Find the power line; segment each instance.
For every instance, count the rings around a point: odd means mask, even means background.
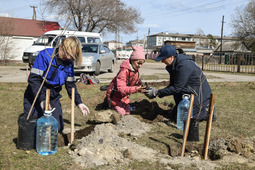
[[[172,13],[170,14],[175,14],[177,12],[186,12],[188,10],[193,10],[191,9],[195,10],[200,9],[202,7],[214,4],[224,2],[222,1],[227,1],[225,0],[218,0],[218,1],[207,3],[205,3],[191,7],[183,8],[177,8],[179,9],[175,8],[170,10],[169,8],[169,11],[161,11],[156,13],[156,15],[160,15],[162,18],[162,15],[167,14],[169,14],[166,16],[169,16],[170,11]],[[198,2],[202,2],[200,1],[195,1]],[[198,4],[196,3],[191,3],[194,4]]]
[[[153,16],[147,16],[151,19],[158,19],[167,17],[172,16],[170,17],[175,16],[184,15],[186,14],[199,12],[206,11],[214,9],[221,10],[220,8],[228,6],[236,5],[242,3],[244,3],[244,1],[239,2],[235,3],[233,3],[233,2],[221,5],[217,6],[209,7],[202,9],[200,8],[202,7],[206,7],[206,6],[220,3],[222,4],[223,1],[227,1],[225,0],[221,1],[221,0],[220,1],[216,1],[208,3],[202,4],[195,6],[186,8],[172,9],[170,15],[170,11],[164,11],[156,12],[152,12],[153,14]],[[250,0],[245,0],[248,1]],[[229,2],[228,0],[227,2]],[[194,11],[191,11],[192,10]]]

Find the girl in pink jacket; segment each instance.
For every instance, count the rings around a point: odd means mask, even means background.
[[[106,93],[108,103],[110,107],[111,108],[117,111],[119,114],[124,115],[129,115],[130,113],[130,104],[129,106],[130,101],[129,96],[134,93],[141,92],[139,93],[144,93],[146,88],[142,86],[142,83],[140,77],[140,71],[139,69],[145,61],[145,55],[143,51],[143,49],[140,45],[139,47],[134,45],[133,48],[132,46],[133,51],[129,59],[123,61],[121,65],[120,64],[120,69],[117,75],[114,77],[109,86]]]

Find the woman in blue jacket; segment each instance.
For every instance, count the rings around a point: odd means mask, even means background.
[[[170,75],[170,84],[166,87],[162,89],[158,89],[152,88],[145,93],[148,97],[153,98],[157,96],[161,98],[165,96],[173,95],[176,104],[171,115],[171,118],[176,121],[177,109],[178,104],[182,99],[182,94],[194,94],[195,98],[194,97],[193,113],[192,118],[199,121],[206,120],[208,115],[208,111],[210,96],[212,92],[210,87],[205,76],[201,70],[197,65],[192,59],[192,58],[186,55],[177,53],[175,47],[171,45],[164,45],[160,50],[160,54],[154,61],[161,61],[166,64],[166,69]],[[214,119],[216,119],[216,114],[214,114]]]
[[[62,131],[64,127],[61,105],[59,100],[62,96],[59,94],[62,89],[62,85],[64,85],[70,98],[71,98],[71,90],[74,86],[75,90],[75,104],[80,108],[83,115],[87,115],[90,112],[87,106],[83,104],[80,96],[78,92],[75,84],[74,63],[80,64],[82,59],[81,52],[81,44],[78,38],[73,36],[67,38],[63,40],[59,48],[56,48],[54,53],[54,48],[50,48],[40,51],[34,63],[29,76],[28,81],[28,85],[25,92],[24,97],[24,114],[28,115],[32,104],[37,93],[45,77],[46,76],[46,81],[45,81],[36,101],[31,113],[30,116],[39,118],[43,115],[45,107],[46,89],[49,88],[50,90],[50,108],[55,108],[52,114],[54,118],[58,121],[58,132]],[[46,74],[48,67],[50,67],[49,71],[47,75]],[[51,66],[50,64],[52,57],[54,57],[52,61]]]

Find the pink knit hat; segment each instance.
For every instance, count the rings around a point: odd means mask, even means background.
[[[142,46],[138,46],[134,45],[132,47],[133,51],[130,57],[132,61],[134,59],[140,60],[139,59],[145,60],[145,54]]]

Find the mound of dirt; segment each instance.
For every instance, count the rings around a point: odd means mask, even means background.
[[[121,137],[123,134],[131,136],[139,136],[147,132],[151,129],[150,125],[140,121],[132,116],[125,116],[115,125],[111,124],[111,123],[96,125],[93,132],[87,136],[82,138],[70,154],[73,157],[74,161],[82,166],[90,168],[95,168],[101,165],[106,165],[120,163],[126,163],[130,160],[134,159],[141,160],[147,159],[148,160],[154,160],[157,151],[139,145],[126,139]]]
[[[181,145],[178,141],[170,145],[168,151],[163,154],[150,148],[139,145],[133,142],[138,137],[150,131],[153,126],[167,126],[164,122],[169,122],[171,119],[171,111],[172,105],[168,106],[159,106],[157,102],[151,102],[146,99],[139,101],[130,104],[136,108],[131,115],[118,117],[118,121],[111,120],[110,110],[96,114],[95,115],[93,125],[84,129],[78,130],[75,133],[75,141],[70,147],[69,153],[76,163],[87,168],[97,168],[102,165],[108,165],[112,166],[126,164],[133,160],[143,161],[141,160],[156,161],[166,165],[166,167],[170,165],[186,168],[194,167],[194,169],[212,169],[233,163],[244,164],[248,165],[250,167],[255,167],[255,137],[245,139],[238,137],[228,137],[213,139],[211,139],[208,152],[208,161],[203,161],[203,144],[199,144],[195,142],[188,142],[185,151],[185,157],[180,157],[181,149]],[[70,140],[70,133],[66,135]],[[109,113],[106,117],[105,112]]]
[[[69,153],[75,162],[83,167],[90,168],[97,168],[102,165],[107,165],[113,167],[116,165],[123,165],[127,164],[131,161],[136,160],[141,161],[145,160],[153,162],[154,161],[160,162],[166,166],[176,166],[184,168],[188,168],[192,167],[200,169],[210,169],[219,168],[223,165],[235,163],[244,164],[248,165],[250,167],[255,167],[255,137],[244,139],[235,137],[231,137],[212,139],[210,142],[208,154],[208,161],[203,161],[202,145],[197,143],[188,142],[186,146],[185,157],[179,157],[181,147],[179,143],[171,146],[172,154],[177,153],[177,154],[171,157],[170,155],[160,153],[150,148],[138,145],[130,140],[131,139],[142,135],[150,131],[153,125],[143,122],[131,115],[121,117],[121,120],[116,124],[108,123],[104,123],[79,131],[81,139],[75,141],[73,145],[71,145]],[[92,132],[88,134],[89,130]]]

